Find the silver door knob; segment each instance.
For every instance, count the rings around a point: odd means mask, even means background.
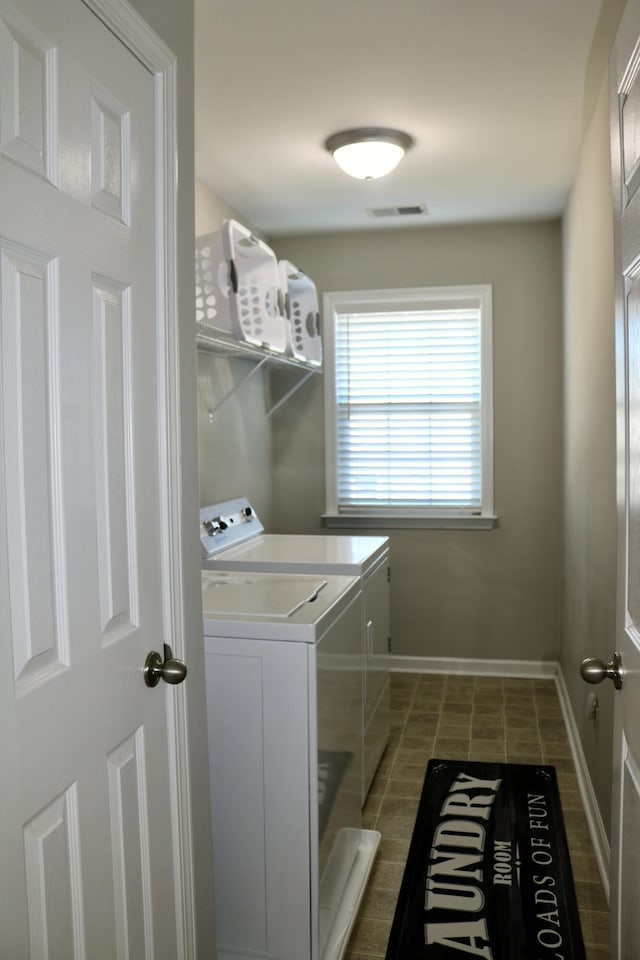
[[[619,653],[615,652],[610,662],[606,664],[599,658],[588,658],[583,661],[580,668],[580,672],[583,679],[587,682],[593,684],[597,684],[608,678],[612,680],[616,689],[621,689],[623,682],[623,674],[622,659]]]
[[[145,684],[150,687],[155,687],[161,680],[170,684],[179,684],[184,680],[187,674],[187,668],[183,661],[174,658],[170,647],[164,644],[164,659],[157,651],[151,651],[146,658],[143,672]]]

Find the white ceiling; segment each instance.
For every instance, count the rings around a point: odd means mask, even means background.
[[[587,62],[604,0],[195,0],[196,175],[239,213],[251,227],[271,236],[300,232],[423,225],[557,216],[562,212],[575,169],[582,132]],[[322,146],[327,135],[342,129],[365,125],[401,128],[417,141],[398,168],[385,179],[365,182],[346,177]],[[429,215],[373,220],[368,208],[426,204]]]

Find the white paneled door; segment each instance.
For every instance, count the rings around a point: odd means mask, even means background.
[[[166,286],[159,217],[164,172],[157,79],[82,0],[0,0],[0,654],[0,956],[9,960],[145,960],[178,957],[176,901],[180,901],[168,742],[176,687],[146,688],[141,670],[148,652],[171,642],[170,617],[177,598],[166,569],[167,530],[172,529],[163,427],[167,388],[162,300]],[[112,0],[95,0],[91,5],[107,11]]]
[[[612,960],[637,960],[640,948],[640,912],[637,905],[640,894],[640,189],[640,4],[640,0],[628,0],[612,53],[610,74],[611,100],[612,151],[616,247],[616,350],[618,413],[618,627],[617,651],[622,660],[622,685],[615,699],[614,780],[614,800],[612,818],[612,865],[611,890]]]

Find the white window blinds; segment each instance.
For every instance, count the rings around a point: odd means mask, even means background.
[[[416,310],[414,303],[409,310],[398,304],[378,310],[375,303],[338,305],[333,315],[333,362],[335,511],[350,514],[429,512],[444,515],[480,515],[483,509],[486,455],[482,445],[487,434],[485,404],[487,392],[483,379],[483,334],[482,297],[439,299]]]

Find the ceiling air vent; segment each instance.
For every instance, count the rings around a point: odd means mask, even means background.
[[[422,204],[416,204],[412,205],[408,205],[389,207],[372,208],[368,209],[369,215],[373,218],[383,218],[405,216],[412,216],[427,215],[428,211],[426,205]]]

